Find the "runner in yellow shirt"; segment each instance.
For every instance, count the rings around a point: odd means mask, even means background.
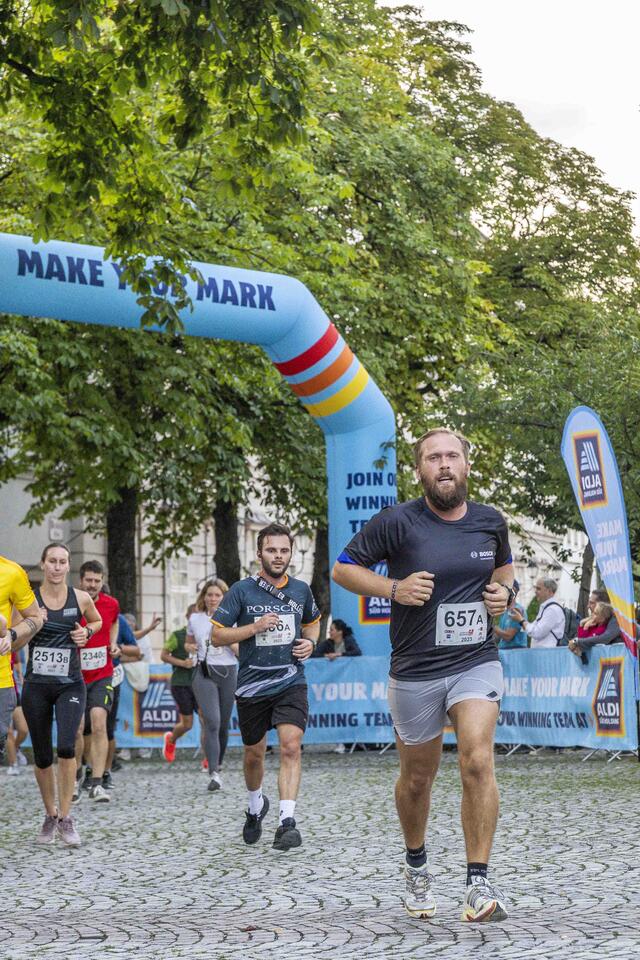
[[[31,639],[42,626],[43,620],[35,597],[23,568],[16,563],[0,556],[0,752],[3,751],[13,712],[16,705],[16,696],[11,667],[11,652],[16,640]],[[14,630],[10,628],[12,608],[20,610],[23,620]]]

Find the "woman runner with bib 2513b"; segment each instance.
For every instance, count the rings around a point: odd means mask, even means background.
[[[81,841],[70,816],[70,811],[75,779],[75,741],[78,728],[84,717],[86,692],[81,670],[80,649],[101,626],[102,621],[90,597],[86,592],[69,587],[66,582],[70,567],[70,555],[67,546],[54,542],[45,548],[40,559],[45,581],[35,592],[45,619],[43,627],[29,643],[29,655],[22,696],[22,704],[33,746],[36,776],[46,813],[37,841],[43,844],[53,843],[57,834],[67,846],[79,846]],[[57,775],[58,801],[56,805],[56,779],[54,775],[52,737],[54,710],[57,727],[58,771]],[[84,615],[87,626],[79,625]]]

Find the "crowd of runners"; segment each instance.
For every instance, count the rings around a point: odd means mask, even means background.
[[[506,902],[487,874],[498,813],[498,795],[493,762],[493,740],[503,689],[502,670],[492,629],[492,618],[503,613],[514,599],[513,572],[506,522],[496,509],[467,500],[469,445],[463,436],[441,428],[425,434],[416,445],[416,470],[425,495],[380,511],[345,547],[332,569],[335,582],[356,594],[385,597],[391,601],[389,699],[401,766],[394,796],[405,843],[403,906],[411,916],[428,920],[437,912],[434,885],[428,862],[427,832],[431,790],[440,763],[444,725],[450,721],[455,729],[462,786],[461,816],[468,860],[462,918],[469,921],[501,920],[507,917]],[[171,689],[178,708],[178,723],[164,738],[165,761],[174,762],[177,742],[192,727],[194,712],[199,711],[210,792],[219,791],[231,710],[235,700],[243,745],[247,806],[239,832],[248,846],[258,845],[271,802],[262,790],[268,730],[276,729],[279,746],[278,815],[272,843],[275,850],[288,851],[303,843],[295,812],[301,778],[302,742],[309,715],[304,666],[319,640],[320,614],[308,584],[288,575],[294,541],[288,527],[270,523],[258,536],[259,573],[229,586],[220,579],[207,582],[187,614],[187,624],[168,638],[161,659],[172,666]],[[33,748],[35,773],[45,813],[37,841],[47,845],[57,838],[70,847],[82,843],[70,812],[86,784],[89,802],[109,803],[115,713],[122,662],[140,658],[134,635],[125,632],[117,601],[105,593],[101,564],[91,561],[82,566],[77,588],[69,584],[70,554],[65,544],[48,544],[41,557],[42,581],[34,594],[23,569],[0,557],[0,748],[9,735],[8,754],[17,765],[26,730],[18,718],[10,657],[25,647],[29,650],[20,701]],[[56,723],[57,766],[54,761],[52,732]],[[372,571],[386,561],[387,576]]]

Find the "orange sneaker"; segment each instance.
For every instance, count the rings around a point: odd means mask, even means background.
[[[163,757],[170,763],[175,760],[176,748],[176,744],[170,740],[171,734],[172,733],[168,732],[164,734]]]
[[[207,772],[208,770],[208,761],[206,757],[202,760],[201,765],[201,770]]]

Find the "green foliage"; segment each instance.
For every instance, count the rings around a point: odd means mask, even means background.
[[[135,3],[97,0],[7,0],[0,8],[0,111],[6,112],[5,130],[37,128],[37,150],[30,153],[35,191],[22,197],[24,212],[36,239],[56,236],[101,242],[129,266],[135,290],[144,295],[145,324],[163,320],[171,331],[180,329],[178,310],[189,304],[185,298],[163,304],[149,292],[153,282],[136,256],[153,248],[173,276],[186,271],[186,254],[166,228],[167,217],[180,217],[183,200],[181,185],[166,164],[166,150],[178,152],[206,132],[224,144],[225,162],[220,176],[239,192],[255,187],[251,173],[266,161],[274,144],[301,141],[305,116],[304,95],[308,63],[324,59],[316,7],[310,0],[194,0],[139,0]],[[25,157],[9,135],[10,152],[4,166],[19,173]],[[239,158],[248,172],[241,185],[232,171]]]

